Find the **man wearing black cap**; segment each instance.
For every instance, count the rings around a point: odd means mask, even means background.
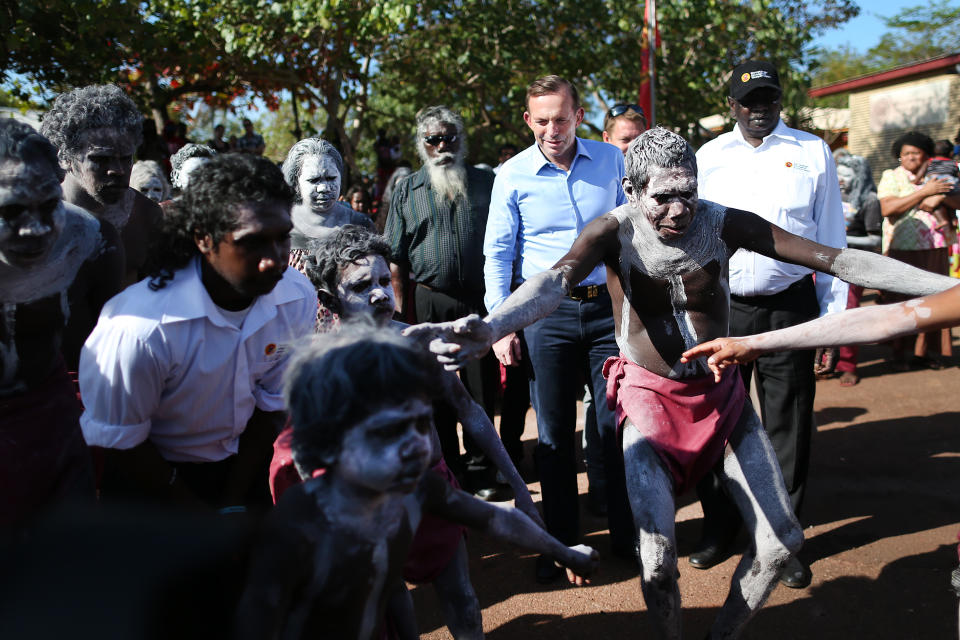
[[[699,197],[728,206],[752,211],[776,225],[823,245],[845,247],[845,226],[836,170],[829,147],[818,137],[787,127],[779,117],[782,92],[776,67],[764,61],[747,61],[732,70],[728,102],[737,127],[703,146],[697,153]],[[730,335],[744,335],[786,327],[845,309],[847,285],[838,279],[818,273],[815,284],[810,270],[740,249],[730,260]],[[778,457],[794,511],[798,514],[804,496],[814,418],[813,407],[815,390],[814,351],[773,353],[760,357],[753,366],[740,367],[747,385],[755,370],[762,420]],[[705,513],[704,535],[698,550],[689,557],[693,567],[706,569],[724,560],[741,522],[735,508],[711,475],[697,485]],[[793,557],[780,578],[785,585],[796,588],[807,587],[811,578],[810,569]]]

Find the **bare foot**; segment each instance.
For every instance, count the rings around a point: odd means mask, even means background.
[[[854,386],[859,383],[859,378],[855,372],[849,371],[845,371],[841,373],[839,380],[842,387],[850,387]]]

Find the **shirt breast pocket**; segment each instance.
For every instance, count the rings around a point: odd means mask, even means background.
[[[792,217],[803,219],[812,218],[814,205],[816,197],[816,182],[808,173],[797,170],[787,170],[786,179],[779,182],[787,187],[781,191],[781,208]]]

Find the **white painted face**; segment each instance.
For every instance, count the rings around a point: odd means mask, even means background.
[[[840,187],[842,192],[847,193],[851,190],[855,177],[855,173],[853,169],[845,165],[837,165],[837,173]]]
[[[159,203],[162,199],[164,194],[164,189],[163,184],[159,177],[152,176],[144,183],[134,188],[152,201]]]
[[[374,410],[368,417],[352,428],[344,436],[340,453],[333,472],[354,489],[374,494],[411,492],[428,466],[432,451],[431,436],[433,428],[432,405],[424,399],[413,398],[399,405],[386,405]]]
[[[326,214],[334,207],[340,194],[341,182],[341,176],[336,164],[328,154],[318,156],[314,155],[307,156],[302,160],[298,182],[298,191],[302,202],[306,205],[316,214]]]
[[[683,166],[671,168],[650,167],[649,180],[645,188],[638,193],[628,178],[624,178],[623,187],[631,204],[640,210],[644,218],[662,240],[670,240],[682,237],[690,226],[697,209],[698,200],[696,175],[691,166]]]
[[[64,222],[65,214],[61,199],[62,193],[56,173],[46,162],[26,163],[16,160],[2,160],[0,164],[0,263],[20,268],[24,268],[40,263],[46,258],[56,241]]]
[[[127,194],[135,149],[133,138],[123,130],[109,127],[104,127],[87,131],[83,135],[80,151],[71,164],[71,171],[74,177],[88,195],[98,202],[104,204],[114,204]]]
[[[336,293],[340,304],[342,314],[347,318],[365,315],[371,315],[379,326],[383,326],[391,320],[395,309],[395,299],[389,266],[381,255],[368,255],[345,267],[341,274]]]
[[[178,177],[176,187],[182,191],[187,188],[192,173],[201,166],[211,159],[207,157],[190,157],[181,165]]]

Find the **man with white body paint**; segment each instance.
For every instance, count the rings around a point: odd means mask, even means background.
[[[407,318],[412,306],[416,322],[443,322],[474,313],[484,314],[483,243],[494,175],[466,164],[467,147],[464,123],[460,115],[444,106],[430,106],[419,111],[416,118],[416,146],[423,167],[395,185],[384,230],[393,252],[391,267],[394,279],[394,290],[400,312]],[[445,458],[463,480],[468,466],[486,467],[483,453],[469,435],[463,435],[467,462],[461,462],[456,413],[442,401],[434,409],[434,419]],[[499,377],[496,360],[489,356],[464,367],[460,374],[466,389],[492,420],[494,414]],[[471,487],[480,497],[497,498],[497,489],[489,475],[487,481]],[[411,278],[416,284],[412,300],[405,286]]]
[[[216,156],[216,151],[208,146],[195,143],[187,143],[170,157],[171,169],[170,180],[177,196],[181,195],[188,185],[192,174],[201,166],[212,158]]]
[[[0,487],[0,529],[21,524],[51,504],[72,497],[94,498],[93,483],[89,454],[79,427],[80,406],[61,354],[62,338],[73,300],[81,298],[97,309],[120,288],[119,254],[106,250],[105,233],[115,244],[119,241],[113,228],[100,223],[86,211],[62,201],[61,182],[63,175],[54,146],[30,127],[11,118],[0,120]]]
[[[323,238],[336,228],[348,224],[356,224],[374,230],[372,221],[369,217],[352,209],[345,203],[339,201],[343,169],[343,160],[338,150],[330,143],[320,138],[314,137],[301,140],[292,146],[287,155],[282,168],[286,180],[295,193],[294,206],[291,212],[294,228],[291,234],[291,250],[296,255],[302,254],[311,240]]]
[[[732,70],[728,103],[737,124],[733,130],[704,145],[697,153],[699,197],[730,207],[753,211],[767,221],[800,236],[831,247],[846,247],[845,219],[837,174],[830,148],[817,136],[786,127],[779,117],[781,93],[777,69],[765,61],[747,61]],[[810,270],[743,250],[730,258],[731,334],[742,335],[795,324],[846,309],[848,293],[846,284],[828,275],[818,275],[815,282]],[[739,370],[748,389],[755,373],[763,424],[775,450],[795,514],[799,516],[805,492],[811,438],[815,428],[813,408],[816,386],[813,351],[770,354]],[[719,480],[710,475],[697,487],[704,510],[703,538],[689,560],[694,568],[707,569],[724,560],[740,526],[736,507],[721,488]],[[780,578],[787,587],[802,588],[811,582],[810,568],[796,558],[791,559]]]
[[[130,186],[154,202],[159,204],[169,199],[171,194],[171,186],[168,181],[163,170],[158,162],[151,160],[141,160],[134,163],[131,173]]]
[[[161,218],[159,206],[129,186],[134,153],[142,140],[142,117],[132,100],[119,88],[113,85],[82,87],[60,95],[49,112],[44,116],[40,132],[57,147],[61,165],[67,172],[63,185],[64,200],[87,210],[100,220],[111,224],[121,236],[124,259],[123,282],[126,287],[140,279],[147,259],[148,247]],[[87,335],[97,314],[75,314],[70,330]],[[72,328],[81,315],[93,320],[88,327]]]
[[[362,227],[348,225],[335,230],[328,237],[313,244],[305,269],[323,305],[338,315],[342,323],[340,331],[352,331],[371,319],[378,327],[389,327],[398,332],[408,325],[393,321],[395,301],[388,261],[392,252],[384,238]],[[483,638],[480,607],[470,581],[466,548],[461,527],[433,517],[426,517],[417,532],[404,571],[404,579],[410,583],[434,583],[443,617],[454,638]],[[455,373],[438,371],[439,397],[454,411],[454,415],[508,481],[516,496],[516,506],[541,527],[542,522],[526,486],[503,447],[490,419],[480,405],[475,402]],[[286,429],[274,444],[275,453],[271,469],[271,488],[276,501],[286,488],[299,481],[290,451],[290,429]],[[429,468],[459,488],[443,458],[435,428]]]
[[[568,568],[568,579],[582,585],[597,567],[597,552],[586,546],[565,547],[517,509],[489,504],[453,488],[437,474],[426,472],[433,452],[432,399],[445,391],[441,369],[429,352],[392,331],[357,328],[322,335],[300,348],[284,387],[293,427],[293,457],[304,482],[288,489],[274,509],[253,552],[246,589],[238,608],[236,630],[238,638],[337,638],[363,640],[384,638],[386,609],[402,585],[401,573],[422,516],[433,515],[466,525],[523,548],[556,556]]]
[[[726,334],[729,309],[728,260],[739,247],[831,274],[867,287],[895,285],[921,295],[949,288],[955,282],[864,251],[830,248],[789,233],[751,213],[697,199],[696,156],[683,138],[660,127],[643,133],[629,148],[623,187],[629,202],[588,225],[567,254],[549,270],[529,279],[485,320],[473,317],[444,325],[411,327],[408,333],[437,332],[440,336],[430,347],[449,368],[486,351],[495,340],[550,313],[576,283],[601,264],[605,266],[621,354],[605,363],[608,403],[616,406],[629,494],[637,531],[643,595],[663,638],[681,638],[680,598],[677,583],[674,497],[691,487],[717,463],[724,488],[732,495],[753,539],[733,575],[730,594],[713,625],[710,638],[735,638],[769,595],[786,560],[801,547],[803,537],[768,440],[735,368],[728,368],[717,384],[703,360],[683,362],[680,355],[700,342]]]

